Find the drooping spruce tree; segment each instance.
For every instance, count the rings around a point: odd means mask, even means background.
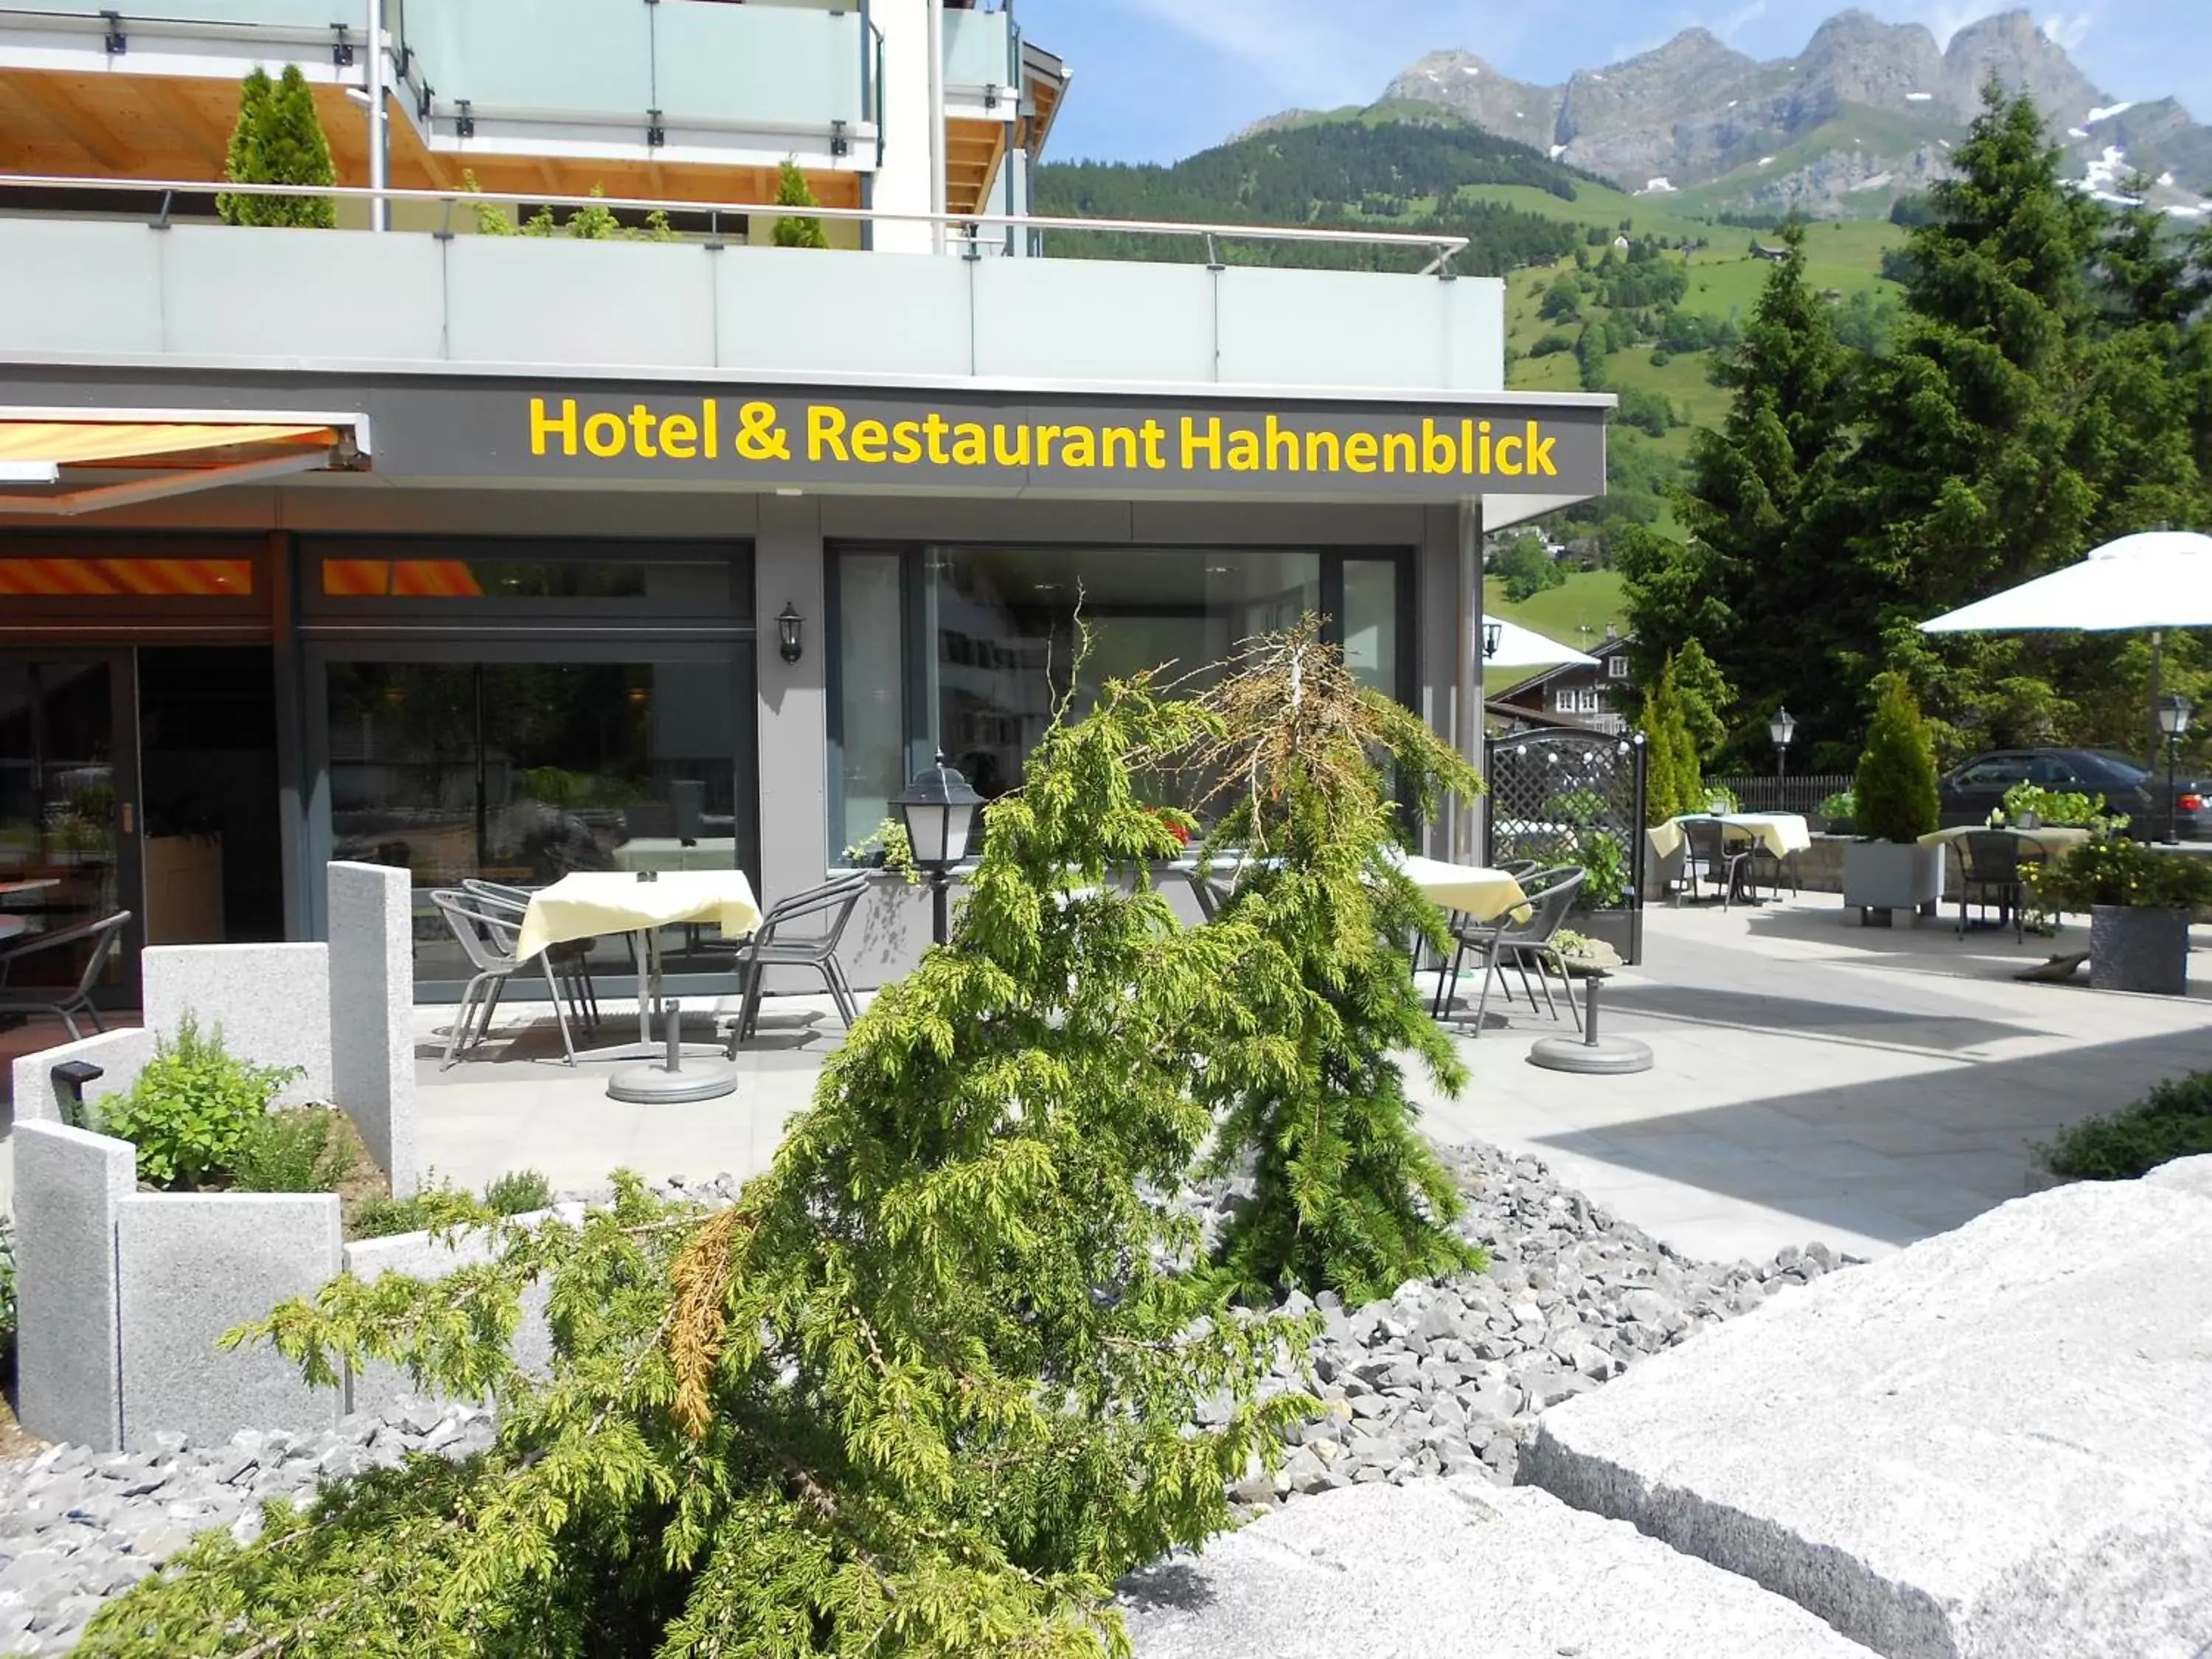
[[[1412,1053],[1439,1089],[1455,1095],[1467,1076],[1452,1043],[1430,1017],[1407,952],[1417,939],[1443,947],[1443,916],[1411,884],[1398,862],[1407,828],[1376,762],[1383,757],[1424,819],[1448,792],[1470,797],[1482,787],[1473,769],[1401,704],[1360,685],[1310,617],[1298,628],[1250,643],[1206,702],[1220,722],[1186,757],[1218,814],[1202,855],[1235,848],[1243,872],[1218,919],[1249,927],[1286,957],[1297,982],[1293,1006],[1269,1036],[1208,1067],[1201,1089],[1222,1116],[1214,1167],[1255,1170],[1257,1194],[1225,1227],[1217,1261],[1238,1293],[1262,1298],[1291,1288],[1338,1290],[1351,1303],[1388,1295],[1403,1281],[1479,1266],[1481,1256],[1451,1230],[1461,1205],[1453,1181],[1419,1134],[1397,1054]]]
[[[1735,394],[1725,425],[1694,434],[1679,509],[1696,548],[1697,611],[1686,617],[1662,584],[1638,570],[1629,582],[1632,622],[1644,654],[1655,662],[1698,644],[1728,682],[1757,691],[1747,725],[1731,720],[1722,746],[1739,761],[1765,756],[1766,733],[1756,717],[1769,700],[1790,705],[1812,741],[1811,762],[1821,763],[1820,744],[1842,756],[1857,724],[1856,689],[1844,666],[1877,632],[1882,591],[1838,560],[1826,498],[1851,442],[1852,357],[1838,342],[1828,307],[1806,279],[1803,227],[1792,223],[1781,232],[1786,257],[1771,266],[1739,349],[1716,361],[1714,378]]]
[[[864,1013],[767,1172],[718,1214],[657,1205],[629,1177],[615,1206],[575,1225],[499,1224],[494,1259],[435,1282],[344,1280],[277,1310],[254,1333],[325,1381],[341,1361],[397,1360],[420,1382],[501,1403],[496,1448],[457,1465],[426,1455],[335,1489],[303,1513],[276,1505],[252,1545],[217,1533],[96,1619],[80,1650],[90,1659],[259,1655],[260,1659],[763,1659],[1094,1656],[1127,1650],[1109,1589],[1130,1566],[1227,1524],[1224,1489],[1309,1402],[1252,1400],[1271,1358],[1307,1328],[1221,1309],[1191,1271],[1197,1231],[1151,1195],[1180,1183],[1212,1125],[1196,1080],[1285,1068],[1306,1030],[1289,964],[1248,918],[1182,929],[1144,874],[1176,842],[1132,786],[1132,759],[1182,748],[1217,726],[1195,706],[1162,699],[1142,680],[1110,684],[1090,716],[1054,727],[1029,760],[1024,787],[988,809],[980,866],[952,936]],[[507,1353],[525,1286],[546,1284],[555,1354],[548,1379],[521,1375]],[[1219,1390],[1236,1402],[1224,1427],[1194,1432],[1195,1406]]]
[[[312,89],[297,64],[289,64],[275,82],[258,65],[242,82],[240,111],[230,142],[225,177],[232,182],[328,186],[337,182],[331,153],[315,108]],[[226,223],[329,228],[337,225],[335,202],[331,198],[252,195],[224,192],[216,197],[217,213]]]

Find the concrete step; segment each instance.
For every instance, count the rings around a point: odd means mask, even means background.
[[[2008,1203],[1960,1228],[1821,1282],[1641,1364],[1620,1380],[1545,1413],[1520,1477],[1593,1514],[1626,1519],[1649,1535],[1766,1587],[1888,1659],[2196,1659],[2212,1647],[2212,1157],[2175,1164],[2140,1182],[2075,1184]]]
[[[1482,1475],[1343,1488],[1301,1499],[1212,1543],[1201,1556],[1176,1556],[1125,1581],[1122,1601],[1138,1659],[1865,1659],[1869,1653],[1784,1599],[1640,1534],[1629,1526],[1577,1511],[1532,1488],[1498,1489]]]

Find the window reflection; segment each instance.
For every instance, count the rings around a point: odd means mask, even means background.
[[[736,799],[737,669],[730,661],[637,663],[332,663],[327,684],[335,856],[409,867],[418,890],[455,885],[471,878],[529,888],[575,871],[732,868],[739,863]],[[417,927],[417,977],[434,980],[465,976],[460,956],[430,914]],[[609,967],[628,964],[622,940],[602,940],[596,953]]]
[[[1140,550],[1073,550],[996,548],[933,550],[928,562],[934,653],[932,693],[941,746],[980,793],[991,799],[1020,786],[1027,753],[1042,736],[1064,696],[1079,714],[1091,706],[1107,680],[1164,665],[1194,693],[1212,682],[1241,642],[1321,611],[1321,557],[1317,553]],[[1158,800],[1175,800],[1181,793],[1172,780],[1155,779],[1147,787]],[[1079,617],[1092,635],[1090,655],[1076,665]]]

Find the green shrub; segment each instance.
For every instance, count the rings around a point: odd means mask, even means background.
[[[332,1192],[354,1170],[357,1161],[353,1137],[342,1113],[332,1108],[317,1106],[263,1113],[250,1127],[230,1167],[237,1190],[250,1192],[296,1194]]]
[[[0,1215],[0,1370],[13,1372],[12,1358],[17,1329],[15,1249],[12,1219]]]
[[[1736,813],[1741,811],[1742,805],[1740,796],[1731,788],[1725,786],[1708,784],[1704,786],[1705,810],[1716,814]]]
[[[239,113],[229,143],[225,177],[232,182],[327,186],[337,179],[331,156],[316,110],[313,91],[298,64],[288,64],[276,81],[257,65],[242,82]],[[240,195],[225,192],[216,197],[218,214],[227,224],[327,228],[336,226],[335,199],[326,197]]]
[[[2212,1073],[2197,1073],[2158,1084],[2147,1097],[2118,1112],[2095,1116],[2073,1126],[2034,1150],[2051,1171],[2076,1179],[2101,1180],[2131,1179],[2173,1159],[2212,1152]]]
[[[483,1198],[487,1207],[502,1216],[529,1214],[550,1208],[555,1200],[548,1177],[536,1170],[526,1169],[506,1173],[487,1185]]]
[[[1580,827],[1596,823],[1607,815],[1607,804],[1603,793],[1588,786],[1557,792],[1547,799],[1542,810],[1544,817],[1553,822]]]
[[[372,1194],[359,1204],[346,1225],[349,1239],[377,1238],[495,1218],[492,1211],[471,1194],[439,1178],[428,1171],[415,1195],[399,1199],[386,1194]]]
[[[1576,345],[1573,337],[1563,331],[1555,330],[1545,333],[1529,349],[1528,356],[1533,359],[1571,352]]]
[[[2099,906],[2187,909],[2212,908],[2212,866],[2191,855],[2156,852],[2128,839],[2114,837],[2087,842],[2048,866],[2027,867],[2023,878],[2038,900],[2049,910],[2081,914]]]
[[[1821,815],[1832,819],[1849,819],[1856,817],[1856,797],[1854,792],[1847,790],[1834,793],[1825,798],[1820,804],[1818,810]]]
[[[156,1053],[126,1093],[99,1102],[97,1115],[100,1132],[135,1144],[140,1179],[161,1188],[191,1189],[232,1170],[279,1089],[302,1075],[299,1067],[263,1067],[231,1055],[224,1047],[220,1025],[203,1036],[192,1014],[185,1014],[173,1037],[158,1041]]]
[[[2129,816],[2106,813],[2105,796],[2083,793],[2055,791],[2031,782],[2021,782],[2008,788],[2002,800],[2001,817],[2015,819],[2026,814],[2034,814],[2042,824],[2092,828],[2101,836],[2124,830],[2130,821]]]
[[[1940,813],[1937,777],[1929,734],[1905,683],[1900,677],[1888,674],[1859,764],[1854,790],[1856,827],[1862,836],[1908,844],[1937,827]]]
[[[1608,831],[1593,829],[1585,830],[1577,841],[1572,857],[1585,870],[1585,879],[1577,896],[1576,908],[1585,909],[1615,909],[1623,904],[1628,896],[1629,865],[1620,840]]]

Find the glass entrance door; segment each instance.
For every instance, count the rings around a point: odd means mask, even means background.
[[[75,984],[84,965],[85,945],[30,951],[41,935],[64,932],[127,908],[135,914],[119,950],[105,970],[96,997],[104,1006],[135,1006],[137,993],[137,950],[141,940],[135,676],[130,652],[0,651],[0,954],[13,984]]]

